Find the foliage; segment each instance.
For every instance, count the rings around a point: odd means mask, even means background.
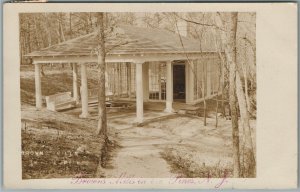
[[[24,125],[22,131],[22,179],[47,178],[67,178],[74,177],[78,174],[82,174],[86,177],[93,177],[97,167],[100,155],[101,140],[94,135],[86,134],[76,134],[72,133],[72,129],[77,125],[60,122],[58,127],[58,121],[51,121],[45,122],[41,121],[37,122],[35,121],[23,120]]]
[[[182,177],[195,178],[215,178],[232,177],[232,165],[228,163],[223,165],[220,161],[214,164],[211,163],[207,165],[207,164],[196,157],[200,155],[198,153],[185,150],[181,148],[177,149],[173,148],[171,149],[165,149],[161,154],[163,158],[167,161],[176,172],[180,172]]]

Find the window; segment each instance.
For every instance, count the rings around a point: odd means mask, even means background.
[[[149,99],[152,100],[165,100],[166,98],[166,64],[162,62],[153,62],[149,63]]]

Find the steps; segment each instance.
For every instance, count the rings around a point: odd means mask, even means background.
[[[204,116],[204,108],[202,107],[191,106],[187,106],[187,107],[182,108],[178,110],[178,114],[187,114],[197,116]]]

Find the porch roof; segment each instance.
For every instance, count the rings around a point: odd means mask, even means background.
[[[216,52],[217,49],[213,43],[206,43],[206,45],[201,44],[202,50],[200,52],[200,45],[198,40],[185,37],[181,37],[181,41],[178,34],[173,33],[163,29],[153,29],[130,26],[123,25],[115,28],[115,35],[107,38],[106,41],[106,50],[108,50],[108,55],[121,55],[148,54],[167,53],[169,54],[180,53],[178,54],[189,53]],[[46,57],[65,56],[63,57],[72,56],[91,56],[96,54],[92,52],[97,46],[97,32],[93,32],[64,42],[30,53],[24,56],[31,57]]]

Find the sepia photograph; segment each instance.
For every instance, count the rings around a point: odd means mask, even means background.
[[[22,159],[22,179],[79,178],[256,178],[256,12],[58,12],[30,13],[19,13],[20,80]]]
[[[297,3],[5,3],[3,15],[3,180],[5,189],[219,189],[291,189],[298,187],[298,92]]]

